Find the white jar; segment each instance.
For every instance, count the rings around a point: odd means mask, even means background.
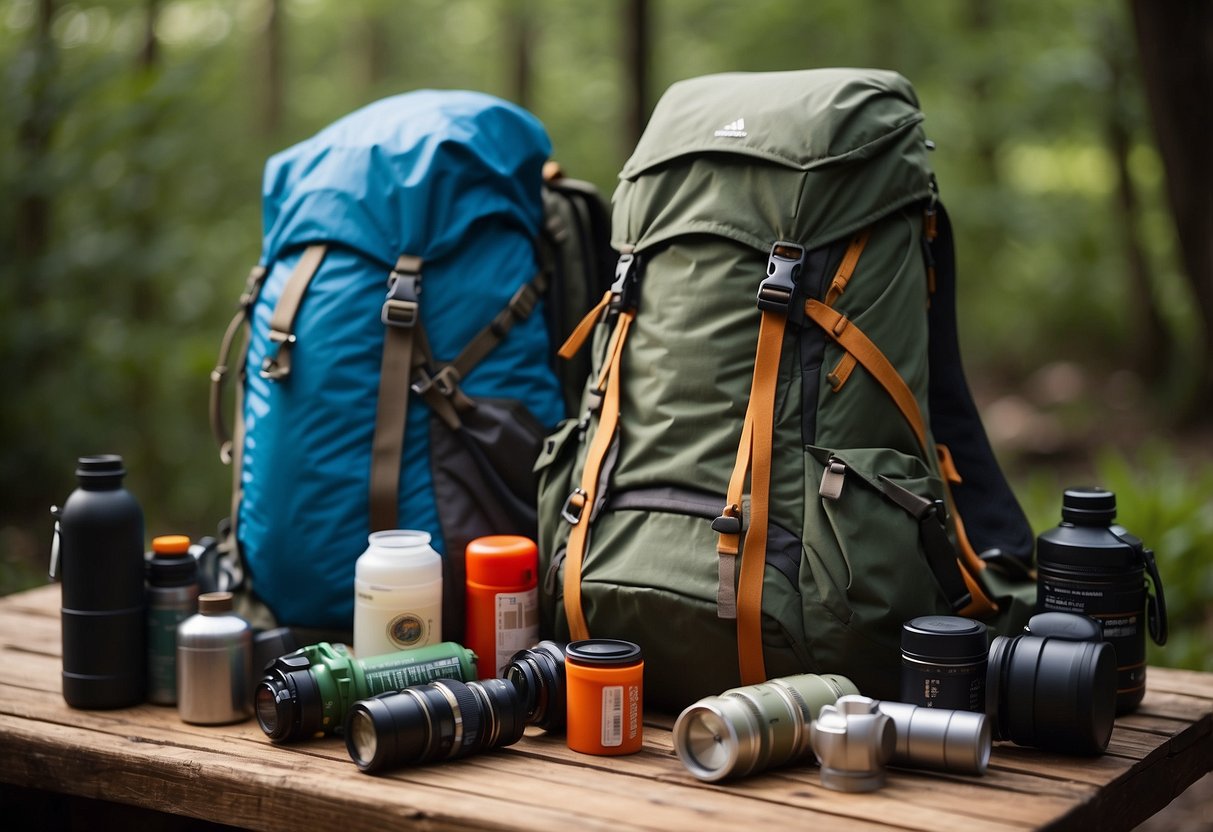
[[[430,546],[431,537],[427,532],[406,530],[372,532],[367,549],[356,562],[353,646],[356,657],[365,658],[441,643],[442,563],[440,555]]]

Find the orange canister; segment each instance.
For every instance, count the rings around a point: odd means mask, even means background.
[[[474,539],[466,546],[466,629],[464,645],[477,654],[480,679],[499,677],[514,654],[538,643],[538,600],[537,585],[538,557],[536,544],[526,537],[511,535],[493,535]]]
[[[640,751],[643,735],[643,662],[641,648],[632,642],[612,639],[588,639],[567,644],[566,650],[567,744],[571,750],[594,755],[622,755]]]

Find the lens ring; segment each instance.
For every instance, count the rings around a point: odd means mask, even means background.
[[[475,693],[470,689],[468,684],[452,679],[441,679],[432,683],[433,689],[444,697],[450,708],[454,736],[450,751],[445,758],[451,759],[461,756],[471,747],[479,745],[482,728],[482,711]]]

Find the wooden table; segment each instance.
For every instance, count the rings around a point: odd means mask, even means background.
[[[0,599],[0,780],[12,795],[17,788],[76,795],[257,829],[517,828],[586,830],[630,828],[720,830],[756,829],[917,830],[1127,829],[1156,812],[1213,767],[1213,675],[1158,668],[1149,669],[1149,691],[1138,713],[1118,720],[1107,754],[1092,760],[997,744],[984,778],[891,769],[888,786],[871,794],[841,794],[821,787],[815,766],[785,768],[725,785],[702,784],[686,772],[673,752],[669,728],[646,726],[644,751],[625,758],[599,758],[570,753],[560,739],[529,730],[522,742],[496,752],[373,778],[357,771],[338,738],[273,747],[253,720],[235,726],[199,727],[181,723],[174,709],[148,705],[117,711],[79,711],[68,708],[60,696],[59,589],[52,585]]]

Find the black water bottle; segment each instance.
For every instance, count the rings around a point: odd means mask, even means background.
[[[65,701],[72,707],[90,709],[121,708],[144,702],[147,657],[145,611],[143,517],[139,503],[123,486],[124,468],[121,456],[113,455],[80,457],[76,471],[78,484],[61,509],[51,509],[57,521],[50,576],[61,581],[62,660],[62,688]]]
[[[1167,636],[1165,599],[1153,552],[1123,528],[1115,524],[1116,502],[1115,493],[1099,488],[1075,488],[1064,491],[1061,525],[1040,535],[1037,544],[1038,579],[1037,584],[1037,610],[1076,613],[1089,616],[1101,624],[1104,639],[1114,647],[1118,667],[1117,714],[1134,710],[1144,696],[1146,680],[1146,657],[1145,638],[1147,627],[1155,643],[1164,644]],[[1150,594],[1145,580],[1147,572],[1155,590]]]

